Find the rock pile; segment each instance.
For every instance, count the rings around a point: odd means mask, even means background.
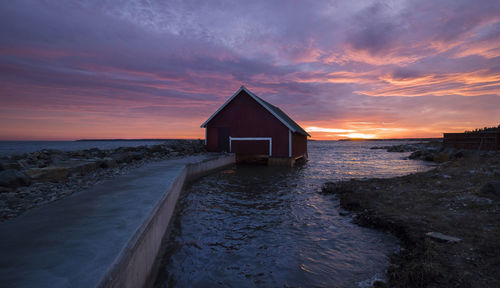
[[[443,163],[452,160],[463,158],[470,155],[479,153],[481,157],[482,155],[487,157],[496,155],[500,152],[496,151],[485,151],[461,150],[448,147],[444,147],[441,142],[429,142],[427,143],[405,144],[389,146],[377,146],[369,148],[371,149],[384,149],[390,152],[412,152],[408,157],[408,159],[412,159],[436,162]]]
[[[465,151],[458,150],[451,148],[441,148],[437,149],[436,147],[424,147],[424,149],[417,150],[409,155],[408,159],[417,159],[427,161],[441,162],[440,163],[455,159],[462,158],[465,156]]]
[[[45,150],[7,157],[0,158],[0,221],[12,218],[31,208],[51,202],[100,182],[116,175],[125,174],[130,170],[148,162],[201,153],[206,151],[203,142],[199,140],[169,140],[162,144],[150,146],[124,147],[108,150],[92,149],[73,151]]]
[[[484,151],[466,150],[454,149],[456,148],[439,147],[439,149],[432,147],[424,147],[424,149],[418,150],[410,154],[408,158],[411,159],[417,159],[427,161],[432,161],[441,163],[466,157],[477,154],[478,156],[485,157],[492,157],[496,156],[500,154],[498,151]]]
[[[386,152],[411,152],[419,150],[419,149],[426,144],[418,143],[416,144],[402,144],[398,145],[382,146],[377,146],[369,148],[371,149],[383,149],[388,151]]]

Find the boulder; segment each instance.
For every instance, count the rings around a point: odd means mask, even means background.
[[[60,167],[67,168],[70,175],[78,174],[83,175],[93,171],[99,168],[100,162],[99,164],[100,159],[68,159],[70,160],[60,161],[54,163],[54,166]]]
[[[118,164],[114,159],[110,157],[108,157],[101,159],[99,162],[99,166],[102,168],[113,168],[117,166]]]
[[[439,232],[429,232],[425,234],[429,238],[437,241],[442,242],[456,243],[461,241],[461,239],[459,238],[443,234]]]
[[[338,181],[336,182],[328,182],[324,184],[322,188],[321,193],[330,194],[339,194],[348,193],[352,192],[351,186],[350,188],[345,181]]]
[[[369,148],[373,150],[376,149],[384,149],[386,150],[390,148],[392,146],[376,146]]]
[[[144,154],[140,152],[124,152],[122,153],[118,153],[111,155],[111,158],[117,162],[118,163],[127,163],[131,162],[135,160],[139,160],[143,158]]]
[[[99,167],[97,162],[93,160],[88,160],[77,161],[70,163],[69,169],[69,173],[73,175],[74,174],[78,174],[83,175],[96,170]]]
[[[429,153],[426,153],[424,156],[423,154],[421,158],[425,161],[434,161],[434,155]]]
[[[480,194],[484,195],[485,196],[495,196],[500,197],[500,181],[491,181],[483,186],[480,190]]]
[[[0,164],[0,171],[4,170],[8,170],[13,169],[18,170],[22,169],[21,165],[19,163],[15,162],[3,162],[1,163]]]
[[[153,145],[149,147],[149,150],[152,152],[162,152],[164,149],[162,145]]]
[[[60,167],[50,166],[52,167],[38,168],[32,168],[25,171],[25,172],[31,179],[39,181],[59,181],[63,180],[67,178],[69,174],[69,169],[66,167]]]
[[[465,157],[464,151],[461,150],[459,151],[455,153],[454,153],[453,157],[456,158],[461,158]]]
[[[450,160],[450,155],[446,153],[436,153],[433,158],[434,163],[435,162],[439,162],[440,163],[445,162]]]
[[[26,169],[30,167],[30,163],[25,159],[21,159],[16,162],[20,165],[21,169]]]
[[[421,150],[417,150],[419,151],[416,151],[410,154],[408,158],[411,159],[418,159],[422,156],[423,152]]]
[[[30,185],[30,179],[23,173],[19,171],[13,169],[9,169],[0,172],[0,186],[12,188],[15,188],[21,186],[26,186]]]

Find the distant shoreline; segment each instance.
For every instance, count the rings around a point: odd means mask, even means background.
[[[79,142],[86,142],[105,141],[160,141],[179,140],[199,140],[197,139],[177,139],[173,138],[157,139],[151,139],[147,138],[149,139],[82,139],[74,140],[72,141]]]
[[[156,138],[134,139],[126,139],[120,138],[118,139],[88,139],[66,140],[0,140],[0,142],[90,142],[109,141],[113,142],[140,141],[158,141],[181,140],[203,140],[205,139],[191,138],[182,139],[178,138],[162,138],[154,139]],[[444,138],[401,138],[379,139],[364,139],[350,138],[348,139],[338,139],[334,140],[316,139],[308,139],[308,141],[368,141],[434,141],[442,141]]]

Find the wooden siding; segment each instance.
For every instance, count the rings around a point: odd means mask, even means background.
[[[483,131],[485,132],[463,133],[444,133],[443,143],[445,147],[450,147],[458,149],[481,150],[500,150],[500,132],[492,131]]]
[[[269,141],[263,140],[254,141],[256,140],[249,141],[245,141],[239,140],[237,141],[232,141],[232,152],[240,154],[250,154],[269,155]]]
[[[292,157],[294,157],[301,156],[307,153],[307,136],[303,135],[299,133],[292,133]]]
[[[241,91],[237,96],[214,117],[206,124],[207,134],[207,151],[217,151],[218,145],[218,127],[230,127],[230,137],[272,137],[272,157],[288,157],[289,149],[288,141],[289,139],[289,129],[280,121],[245,92]]]

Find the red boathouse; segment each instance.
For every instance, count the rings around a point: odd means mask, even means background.
[[[307,157],[307,137],[311,136],[280,109],[257,96],[243,86],[222,105],[207,121],[202,124],[200,128],[205,128],[205,139],[208,151],[225,151],[235,153],[239,161],[251,159],[266,159],[270,165],[293,165],[296,160]]]

